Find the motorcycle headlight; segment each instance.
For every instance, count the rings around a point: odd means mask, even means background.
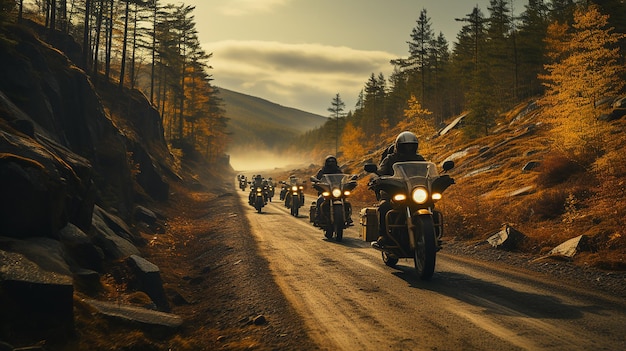
[[[435,200],[440,200],[442,198],[442,194],[440,193],[433,193],[432,195],[432,199]]]
[[[337,198],[341,196],[341,190],[337,188],[334,188],[332,191],[332,195]]]
[[[323,194],[322,195],[325,197],[326,197],[330,196],[330,192],[326,191],[321,193]]]
[[[396,202],[401,202],[406,200],[406,195],[402,194],[397,194],[393,196],[393,200]]]
[[[425,188],[421,187],[418,187],[412,190],[412,197],[413,201],[419,204],[421,204],[425,203],[428,199],[428,192]]]
[[[348,196],[352,193],[351,192],[347,190],[345,191],[344,192],[344,196]]]
[[[299,190],[303,190],[305,188],[303,186],[299,186]]]
[[[256,190],[257,192],[261,192],[262,189],[261,188],[257,188]]]
[[[297,191],[298,189],[298,187],[297,186],[293,186],[292,189],[292,191]]]

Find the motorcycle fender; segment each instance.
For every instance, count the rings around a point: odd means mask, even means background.
[[[334,200],[333,203],[333,205],[342,205],[342,201],[340,200]]]
[[[416,213],[419,215],[432,215],[432,211],[431,213],[430,209],[419,209]]]

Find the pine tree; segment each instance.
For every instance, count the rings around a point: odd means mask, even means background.
[[[335,155],[337,155],[339,147],[340,118],[345,117],[345,113],[343,112],[345,108],[345,104],[342,100],[338,92],[331,102],[331,106],[326,110],[331,113],[330,117],[335,119],[336,123],[335,124]]]

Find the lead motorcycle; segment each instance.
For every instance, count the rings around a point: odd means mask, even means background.
[[[313,182],[313,187],[321,193],[323,201],[319,207],[320,212],[318,217],[316,203],[312,204],[310,215],[312,220],[320,229],[324,230],[326,238],[331,239],[334,235],[336,241],[341,242],[343,237],[343,230],[349,226],[348,219],[351,215],[351,206],[347,199],[351,192],[357,185],[356,179],[359,178],[355,175],[339,174],[324,174],[320,180],[313,176],[309,179]],[[312,218],[319,218],[317,222]]]
[[[391,208],[384,217],[387,232],[388,244],[380,246],[373,243],[372,247],[382,252],[382,259],[385,264],[392,267],[396,265],[400,258],[413,258],[417,275],[423,280],[430,280],[434,272],[437,251],[441,248],[441,238],[443,234],[443,217],[440,212],[434,210],[435,203],[441,199],[443,191],[453,184],[454,180],[447,175],[439,175],[435,163],[423,161],[410,161],[408,162],[398,162],[393,165],[394,174],[390,176],[374,176],[369,184],[369,188],[377,193],[389,194]],[[374,173],[378,170],[376,164],[366,164],[364,170],[370,173]],[[454,161],[445,161],[442,171],[446,172],[454,167]]]

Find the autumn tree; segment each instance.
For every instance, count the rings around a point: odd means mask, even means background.
[[[432,112],[427,109],[423,108],[418,99],[412,94],[410,98],[407,102],[407,107],[404,111],[405,120],[397,126],[398,131],[407,130],[415,130],[418,137],[428,139],[436,133],[436,130],[432,116]]]
[[[344,158],[348,160],[355,160],[359,156],[363,154],[364,146],[367,145],[366,141],[367,139],[365,134],[361,128],[354,126],[354,124],[350,122],[347,122],[344,127],[342,134],[341,139],[342,144],[340,149]]]
[[[546,88],[545,96],[539,101],[545,108],[545,112],[555,124],[558,132],[556,138],[562,148],[574,153],[591,150],[600,151],[602,147],[602,131],[598,119],[602,111],[597,108],[599,99],[618,94],[625,84],[620,78],[625,68],[618,63],[619,49],[616,45],[624,35],[611,32],[613,28],[607,28],[608,16],[600,13],[596,4],[576,9],[572,26],[565,33],[562,25],[555,24],[549,27],[549,43],[550,57],[555,61],[545,66],[547,73],[541,77]]]

